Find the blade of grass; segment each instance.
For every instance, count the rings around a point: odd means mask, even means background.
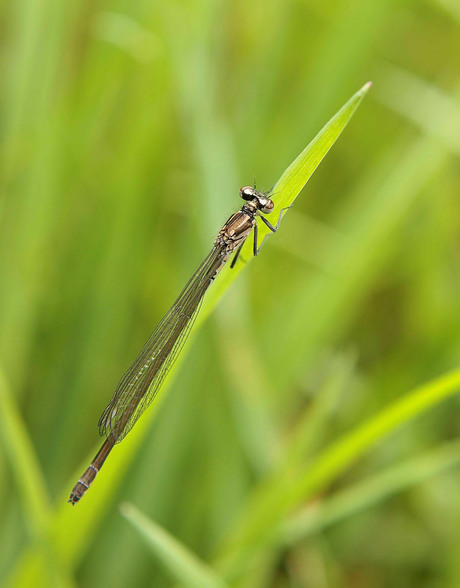
[[[191,588],[224,588],[228,585],[210,568],[193,553],[165,530],[143,514],[131,504],[123,503],[120,507],[121,513],[133,526],[150,548],[151,552],[162,562],[169,572],[172,578]]]
[[[52,543],[52,538],[49,532],[49,521],[52,514],[47,490],[43,475],[25,425],[15,404],[3,371],[0,368],[0,413],[2,417],[2,424],[0,432],[6,454],[13,470],[24,510],[26,514],[25,519],[33,536],[37,551],[38,569],[47,570],[42,577],[44,583],[39,585],[43,585],[51,581],[62,587],[73,586],[74,582],[60,560]]]
[[[379,503],[394,495],[460,464],[460,441],[455,441],[417,457],[405,461],[355,485],[342,491],[318,505],[314,505],[301,514],[294,517],[283,526],[282,535],[286,543],[290,545],[294,544],[301,540]]]
[[[26,427],[15,404],[3,371],[0,368],[0,412],[2,416],[2,427],[0,427],[0,435],[3,441],[4,448],[15,476],[17,485],[20,491],[24,508],[27,513],[27,519],[31,526],[31,530],[37,538],[42,538],[50,510],[50,505],[47,488]]]
[[[326,487],[378,441],[382,440],[398,427],[406,423],[460,391],[460,369],[449,373],[410,392],[344,436],[324,451],[315,461],[291,478],[283,478],[276,475],[270,480],[260,485],[251,497],[239,523],[219,554],[217,561],[217,567],[225,577],[232,580],[244,573],[252,560],[259,552],[272,543],[285,516],[303,502],[308,500]]]
[[[368,82],[348,100],[348,101],[331,119],[284,172],[272,189],[273,198],[276,204],[275,213],[283,208],[291,206],[300,192],[330,149],[343,131],[364,97],[371,87],[372,83]],[[207,315],[216,302],[246,264],[239,263],[230,272],[227,266],[222,272],[222,276],[209,296],[203,312],[202,317]],[[251,260],[252,256],[252,244],[249,238],[243,246],[241,253],[242,259]],[[262,223],[259,227],[259,243],[272,232]]]
[[[277,196],[276,201],[278,209],[291,205],[306,183],[340,135],[362,100],[371,87],[372,83],[368,81],[359,91],[355,93],[341,109],[323,128],[313,140],[286,170],[273,188],[273,194]],[[267,228],[264,233],[270,234]]]

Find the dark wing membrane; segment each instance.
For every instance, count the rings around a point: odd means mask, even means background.
[[[187,284],[179,296],[153,332],[135,361],[121,379],[111,401],[102,414],[99,423],[99,432],[108,438],[112,437],[119,443],[132,428],[137,420],[153,400],[165,377],[173,364],[184,344],[200,308],[204,295],[216,272],[225,261],[225,250],[220,247],[214,247]]]

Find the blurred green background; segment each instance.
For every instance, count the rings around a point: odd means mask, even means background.
[[[18,0],[1,4],[1,126],[0,387],[2,424],[0,442],[0,582],[1,586],[175,587],[184,558],[168,564],[120,512],[120,503],[131,502],[234,587],[460,587],[460,431],[459,378],[448,382],[450,400],[436,401],[415,420],[394,404],[423,384],[430,399],[439,378],[457,367],[460,348],[459,262],[460,258],[460,9],[457,0],[210,1],[192,2]],[[245,269],[194,335],[156,404],[112,455],[88,494],[74,510],[65,503],[71,488],[98,447],[97,421],[117,382],[208,249],[225,219],[241,205],[237,188],[255,181],[266,191],[334,113],[370,78],[375,85],[259,258]],[[379,417],[393,405],[403,426],[379,429]]]

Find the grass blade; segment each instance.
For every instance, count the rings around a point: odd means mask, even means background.
[[[2,424],[0,432],[6,454],[11,465],[21,497],[23,507],[26,513],[26,520],[36,543],[36,557],[34,561],[36,573],[41,574],[42,580],[37,586],[53,584],[65,587],[73,586],[73,580],[63,566],[56,552],[49,529],[52,512],[50,506],[47,488],[26,427],[15,404],[5,377],[0,369],[0,413],[2,417]]]
[[[323,128],[304,150],[286,170],[273,188],[273,193],[277,196],[276,201],[279,208],[291,205],[306,183],[340,135],[359,105],[363,98],[372,86],[372,82],[368,82],[359,90],[350,99],[340,110]]]
[[[219,570],[227,577],[232,578],[237,574],[243,574],[255,554],[272,542],[284,517],[303,502],[308,500],[327,486],[376,443],[389,435],[392,431],[460,391],[460,369],[447,374],[407,394],[330,446],[307,468],[290,478],[274,476],[272,480],[260,487],[253,495],[239,525],[221,553],[218,562]]]
[[[460,441],[454,441],[418,457],[409,459],[353,486],[344,490],[320,504],[308,509],[288,522],[283,531],[284,539],[288,544],[292,544],[377,504],[398,493],[427,479],[459,465],[460,461]]]
[[[0,412],[3,416],[0,431],[6,453],[13,469],[22,498],[22,502],[28,515],[27,519],[31,525],[33,532],[37,537],[41,537],[45,529],[49,510],[49,501],[48,494],[41,470],[35,455],[32,443],[28,435],[26,427],[13,400],[9,387],[3,372],[0,369]]]
[[[368,82],[348,100],[348,101],[331,119],[284,172],[272,189],[273,198],[276,206],[275,215],[283,208],[291,206],[320,163],[338,138],[358,107],[364,97],[372,86],[372,82]],[[201,314],[202,319],[206,316],[217,300],[246,264],[238,263],[230,272],[227,266],[222,272],[222,276],[209,296],[204,310]],[[248,260],[252,259],[252,239],[247,239],[243,246],[241,254],[243,259]],[[259,242],[272,233],[264,224],[260,223],[259,230]]]
[[[149,546],[152,552],[165,566],[175,580],[190,588],[224,588],[228,585],[211,569],[194,554],[162,528],[144,515],[130,503],[123,503],[120,508],[123,515],[134,527]]]

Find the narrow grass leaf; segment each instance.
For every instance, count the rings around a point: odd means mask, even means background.
[[[27,519],[31,526],[33,532],[37,537],[41,537],[46,526],[50,506],[48,494],[43,475],[25,425],[17,408],[14,401],[3,371],[0,369],[0,412],[2,416],[2,425],[0,429],[0,433],[5,451],[15,476],[24,508],[28,515]]]
[[[292,205],[302,189],[344,129],[366,94],[372,86],[372,82],[368,82],[352,96],[349,100],[330,120],[284,172],[274,186],[271,193],[275,202],[274,216],[278,215],[282,209]],[[216,302],[246,264],[239,263],[232,269],[226,267],[222,272],[220,280],[216,282],[216,286],[210,293],[201,316],[203,320],[214,306]],[[242,259],[249,261],[252,257],[252,239],[247,239],[242,248],[241,255]],[[259,242],[272,233],[265,224],[259,223]]]
[[[36,586],[48,585],[51,581],[57,585],[68,588],[74,585],[73,581],[56,553],[49,530],[49,524],[52,514],[47,490],[43,475],[25,425],[15,404],[6,377],[0,368],[0,413],[2,417],[2,425],[0,429],[0,434],[6,454],[13,470],[22,505],[26,514],[26,521],[35,541],[36,549],[34,561],[35,572],[41,575],[42,581],[35,583]],[[18,585],[22,584],[14,581],[16,577],[13,573],[10,579],[9,585]]]
[[[290,519],[283,528],[282,533],[285,542],[291,545],[326,528],[382,502],[392,496],[441,473],[455,467],[460,464],[460,441],[454,441],[418,457],[409,459],[353,486],[342,491],[318,505],[311,506],[303,512]]]
[[[460,369],[449,373],[407,394],[349,433],[344,436],[327,449],[312,463],[292,478],[280,478],[276,475],[269,481],[261,485],[253,495],[242,517],[241,522],[223,549],[218,559],[218,568],[226,577],[231,578],[244,573],[254,556],[274,542],[274,538],[285,516],[301,504],[325,488],[377,442],[383,439],[398,427],[406,423],[460,391]]]
[[[228,585],[210,568],[193,553],[166,531],[143,514],[131,504],[123,503],[120,508],[123,515],[133,526],[150,548],[152,553],[161,561],[168,570],[173,579],[180,582],[185,586],[191,588],[224,588]]]
[[[355,93],[333,118],[329,121],[304,150],[285,171],[272,189],[279,209],[291,205],[306,183],[340,135],[364,97],[371,87],[371,82],[367,82],[359,91]]]

